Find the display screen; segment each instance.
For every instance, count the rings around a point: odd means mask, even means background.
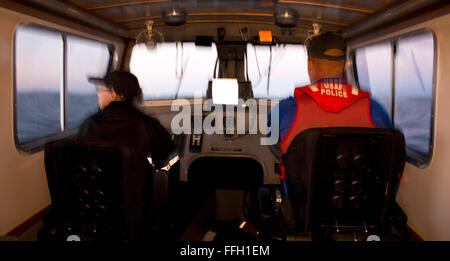
[[[213,103],[216,104],[234,105],[238,105],[239,93],[239,88],[237,79],[229,78],[223,78],[219,79],[213,79],[212,84],[212,95]]]

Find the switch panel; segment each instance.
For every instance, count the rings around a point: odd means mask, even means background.
[[[201,151],[202,138],[202,134],[192,134],[191,137],[189,147],[189,152],[194,153],[200,153]]]

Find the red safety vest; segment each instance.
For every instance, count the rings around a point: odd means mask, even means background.
[[[325,127],[365,127],[374,128],[370,114],[370,94],[352,87],[351,85],[336,83],[317,83],[313,85],[296,88],[294,92],[294,96],[296,100],[297,108],[296,119],[286,137],[280,141],[281,149],[281,155],[285,154],[290,144],[297,134],[307,129]],[[281,179],[285,179],[284,167],[281,163]]]

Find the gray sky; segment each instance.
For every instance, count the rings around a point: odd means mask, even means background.
[[[431,97],[432,92],[434,61],[434,48],[432,34],[424,34],[399,40],[395,61],[395,82],[396,92],[400,91],[402,95],[406,96],[427,97]],[[359,61],[361,55],[365,55],[367,61],[368,79],[364,78],[360,79],[361,86],[365,89],[370,86],[373,95],[387,96],[391,94],[392,62],[391,47],[390,43],[382,43],[366,47],[357,51],[357,65],[360,66]]]
[[[130,62],[130,70],[138,77],[146,98],[157,99],[173,99],[178,86],[180,86],[179,97],[184,98],[192,98],[194,91],[201,90],[205,96],[208,83],[213,77],[213,71],[217,56],[216,48],[214,44],[210,47],[199,47],[192,43],[183,43],[183,55],[181,55],[181,46],[178,44],[178,53],[176,43],[163,43],[153,50],[148,50],[144,45],[135,45]],[[269,97],[267,95],[267,79],[270,57],[270,50],[268,46],[256,46],[256,52],[252,45],[248,43],[248,72],[255,98],[286,98],[293,94],[293,88],[309,84],[309,79],[307,71],[306,52],[303,45],[282,45],[272,47],[272,62]],[[180,83],[181,67],[185,70]]]
[[[131,59],[130,69],[138,77],[146,97],[165,99],[173,98],[179,85],[181,97],[191,97],[194,90],[201,90],[206,94],[207,82],[212,79],[213,70],[217,54],[215,46],[209,47],[199,47],[191,43],[184,43],[182,58],[180,44],[177,51],[176,43],[163,43],[154,50],[149,50],[141,46],[135,46]],[[18,91],[36,90],[59,91],[62,80],[63,43],[60,34],[28,27],[18,27],[16,34],[16,67]],[[303,45],[289,45],[273,47],[269,97],[267,97],[267,73],[269,65],[269,46],[253,46],[248,44],[248,59],[249,77],[253,85],[255,97],[262,98],[285,98],[292,94],[294,88],[309,83],[306,62],[307,56]],[[396,87],[404,96],[430,96],[432,87],[433,59],[434,46],[432,37],[428,34],[400,40],[396,60]],[[94,41],[68,36],[68,87],[70,93],[94,93],[94,86],[87,81],[87,76],[101,76],[105,73],[109,55],[106,45]],[[374,96],[384,96],[390,93],[390,76],[388,72],[391,71],[389,44],[366,47],[369,75],[365,82],[370,84]],[[180,79],[182,66],[184,73]]]
[[[22,91],[37,90],[55,91],[59,90],[62,80],[63,42],[60,34],[28,27],[19,27],[16,33],[16,68],[18,88]],[[69,92],[84,93],[94,93],[94,86],[87,81],[87,76],[103,76],[106,72],[109,56],[107,46],[101,43],[80,38],[67,36],[68,46],[68,84]]]

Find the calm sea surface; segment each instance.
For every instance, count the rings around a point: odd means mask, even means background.
[[[17,94],[17,133],[20,144],[23,144],[38,138],[46,137],[61,131],[60,112],[60,97],[59,93],[45,92],[24,92]],[[98,103],[96,94],[92,95],[86,95],[70,94],[68,97],[68,129],[77,129],[84,119],[98,111]]]

